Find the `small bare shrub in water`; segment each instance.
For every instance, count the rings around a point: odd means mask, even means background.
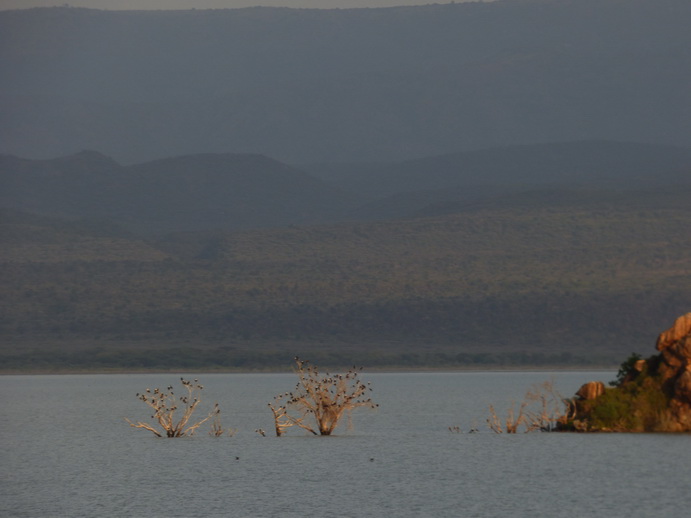
[[[220,415],[220,411],[219,414],[216,414],[211,424],[211,427],[209,431],[209,435],[215,437],[220,437],[224,435],[233,436],[237,433],[237,429],[233,428],[226,428],[222,426]]]
[[[220,414],[220,407],[216,403],[212,410],[200,420],[195,421],[191,418],[201,401],[199,394],[203,387],[196,379],[192,382],[181,378],[181,383],[185,391],[183,395],[176,397],[172,386],[168,386],[166,391],[157,388],[153,390],[149,389],[136,396],[154,411],[151,417],[158,424],[159,428],[152,424],[139,421],[135,423],[126,418],[125,419],[132,427],[145,429],[150,431],[158,437],[179,437],[193,435],[198,428],[204,423]],[[220,420],[217,420],[212,428],[212,435],[222,435],[224,431],[220,424]]]
[[[552,431],[556,429],[558,424],[564,422],[568,417],[569,406],[566,401],[555,388],[553,381],[547,381],[540,384],[533,385],[526,393],[524,400],[519,404],[517,413],[513,403],[507,412],[507,416],[504,422],[500,419],[492,405],[489,406],[490,416],[487,420],[490,430],[496,433],[517,433],[520,426],[524,426],[526,432],[535,431]]]
[[[519,409],[517,415],[514,409],[515,404],[510,407],[503,425],[501,420],[498,416],[493,406],[489,405],[490,416],[487,420],[487,423],[491,430],[496,433],[517,433],[519,426],[525,423],[526,419],[525,409],[528,403],[524,402],[519,405]]]
[[[295,357],[298,382],[294,391],[277,395],[269,406],[274,416],[276,436],[284,435],[287,429],[297,426],[316,435],[331,435],[344,416],[350,417],[351,410],[360,407],[378,407],[368,396],[371,388],[359,379],[359,373],[362,369],[353,368],[345,374],[320,374],[317,367]]]
[[[527,431],[539,430],[540,431],[554,431],[562,424],[566,422],[572,409],[572,405],[557,391],[554,385],[554,381],[550,380],[542,383],[533,385],[533,387],[527,391],[525,399],[528,404],[527,411]]]

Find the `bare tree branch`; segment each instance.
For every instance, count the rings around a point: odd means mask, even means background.
[[[316,367],[296,357],[296,371],[298,382],[294,392],[279,394],[269,406],[273,412],[277,436],[282,436],[289,427],[297,426],[315,435],[331,435],[345,414],[349,417],[353,409],[360,407],[376,408],[378,406],[366,395],[372,389],[358,378],[361,369],[354,367],[345,374],[331,375],[327,372],[322,376]]]
[[[161,430],[152,425],[139,421],[135,423],[126,418],[125,419],[132,427],[145,429],[150,431],[158,437],[179,437],[193,435],[201,425],[220,413],[220,409],[217,403],[205,418],[190,424],[192,416],[201,400],[197,394],[204,388],[196,379],[192,382],[181,378],[181,383],[186,391],[185,395],[176,398],[172,386],[168,386],[166,391],[157,388],[152,391],[147,388],[145,392],[136,396],[154,411],[151,417],[157,422]],[[179,409],[183,414],[176,420],[176,414]]]

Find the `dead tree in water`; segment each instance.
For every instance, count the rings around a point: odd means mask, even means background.
[[[300,425],[302,419],[291,418],[287,413],[286,403],[281,403],[286,394],[282,394],[274,397],[274,404],[270,403],[268,405],[273,414],[275,426],[275,432],[277,437],[283,436],[287,429],[295,425]],[[264,433],[260,434],[264,436]]]
[[[526,420],[525,409],[528,403],[524,402],[519,406],[518,414],[516,417],[513,405],[509,408],[504,426],[503,426],[492,405],[489,406],[490,412],[490,416],[487,420],[488,425],[493,432],[498,433],[517,433],[518,427]]]
[[[197,428],[207,421],[220,414],[220,409],[217,403],[205,418],[195,422],[190,420],[201,400],[196,394],[203,389],[196,379],[192,382],[181,378],[181,382],[187,393],[176,399],[172,386],[167,386],[167,393],[157,388],[152,391],[148,389],[142,394],[137,394],[138,398],[150,407],[154,411],[151,418],[158,422],[160,430],[153,425],[139,421],[135,423],[126,418],[125,419],[132,427],[145,429],[150,431],[158,437],[179,437],[193,435]],[[176,420],[176,413],[179,409],[182,415]]]
[[[556,429],[557,423],[562,422],[568,409],[563,398],[556,389],[553,381],[547,381],[540,384],[533,385],[526,393],[524,400],[519,406],[517,415],[513,404],[508,410],[504,425],[491,404],[489,408],[490,416],[487,420],[490,430],[496,433],[517,433],[519,426],[524,425],[526,432],[535,431],[551,431]]]
[[[360,370],[354,367],[345,374],[321,375],[316,367],[296,357],[296,371],[299,380],[294,391],[275,396],[273,404],[269,404],[274,416],[276,435],[281,437],[289,427],[297,426],[315,435],[331,435],[343,417],[358,407],[378,407],[367,395],[372,389],[358,378]]]
[[[231,428],[226,428],[221,424],[220,411],[215,416],[211,424],[211,427],[209,431],[209,435],[215,437],[220,437],[224,435],[233,436],[237,433],[237,429]]]
[[[569,406],[567,402],[564,398],[556,389],[553,380],[534,385],[527,391],[525,399],[530,405],[530,409],[527,414],[527,425],[528,431],[538,430],[541,431],[554,431],[557,427],[558,423],[563,422],[568,418]]]

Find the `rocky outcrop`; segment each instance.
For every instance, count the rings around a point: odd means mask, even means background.
[[[605,393],[605,386],[603,382],[592,381],[582,385],[578,391],[576,392],[576,396],[583,400],[591,400],[595,399],[601,395]]]
[[[672,378],[681,373],[691,360],[691,312],[678,318],[670,329],[662,333],[659,337],[657,343],[656,348],[661,354],[661,363],[660,367],[661,373],[665,378]]]
[[[691,431],[691,313],[687,313],[677,319],[672,327],[659,336],[656,347],[659,352],[660,350],[658,372],[662,379],[663,385],[670,395],[670,409],[675,426],[681,431]]]
[[[691,312],[677,318],[673,326],[668,330],[660,334],[660,335],[657,341],[656,349],[659,351],[663,351],[675,343],[688,336],[691,332]]]
[[[612,383],[613,387],[607,388],[602,383],[592,382],[584,384],[571,402],[574,416],[564,428],[581,431],[645,431],[686,432],[691,431],[691,312],[677,318],[673,326],[658,337],[656,348],[660,353],[645,360],[635,354],[621,365],[617,381]]]

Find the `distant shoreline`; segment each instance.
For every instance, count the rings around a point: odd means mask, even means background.
[[[292,369],[277,369],[273,368],[259,369],[142,369],[114,369],[32,369],[26,370],[16,369],[0,370],[0,376],[59,375],[98,375],[175,374],[193,373],[198,374],[288,374],[293,373]],[[368,369],[365,365],[364,370],[365,374],[442,373],[503,372],[548,372],[552,371],[565,372],[595,372],[616,371],[617,366],[527,366],[448,367],[421,367],[417,368],[405,367],[380,367]],[[347,367],[336,367],[329,370],[347,370]]]

